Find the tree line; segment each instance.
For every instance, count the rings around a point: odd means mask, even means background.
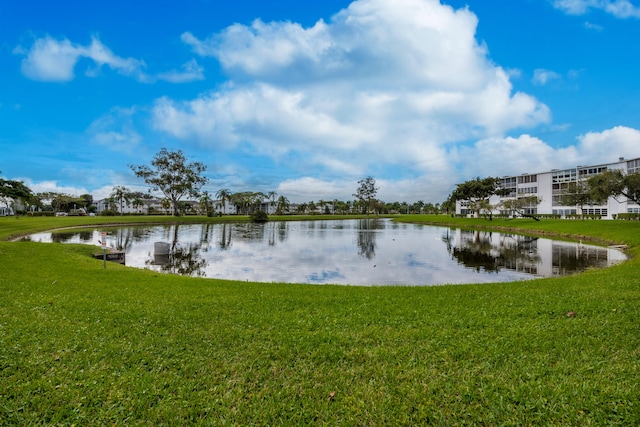
[[[63,211],[68,212],[81,209],[89,209],[93,203],[93,196],[89,194],[85,194],[78,196],[74,196],[63,193],[55,192],[45,192],[35,193],[21,181],[11,180],[0,178],[0,201],[6,207],[15,207],[16,200],[23,206],[26,211],[33,211],[37,209],[44,210],[49,210],[57,212]]]
[[[188,162],[181,150],[172,151],[162,148],[151,161],[151,165],[128,165],[136,176],[143,179],[149,187],[149,193],[132,191],[123,186],[115,186],[108,199],[110,206],[116,206],[122,215],[125,205],[140,208],[153,199],[152,192],[164,195],[160,202],[163,208],[178,216],[196,208],[183,200],[186,196],[198,204],[196,213],[211,215],[216,213],[216,202],[225,213],[227,204],[233,206],[237,214],[249,214],[262,210],[266,203],[268,210],[278,214],[294,213],[301,214],[321,213],[326,214],[387,214],[391,213],[414,214],[454,213],[456,202],[465,202],[469,209],[491,219],[495,209],[502,209],[518,215],[537,219],[534,208],[543,201],[535,195],[511,195],[512,189],[504,188],[498,177],[476,178],[458,184],[445,202],[432,204],[421,201],[410,204],[406,202],[386,203],[376,198],[378,189],[375,179],[370,176],[359,180],[354,200],[342,201],[337,199],[312,201],[296,204],[294,210],[288,198],[273,191],[267,193],[246,191],[234,193],[227,189],[220,189],[213,195],[201,189],[209,181],[204,175],[207,166],[200,162]],[[601,205],[611,197],[615,199],[622,198],[640,204],[640,173],[625,174],[620,170],[608,170],[583,180],[565,183],[559,199],[561,205],[583,207],[587,205]],[[0,179],[0,201],[7,206],[19,200],[27,211],[48,208],[56,212],[90,211],[95,210],[92,195],[86,194],[76,197],[56,192],[34,193],[21,181]],[[491,196],[507,197],[496,205],[490,204]]]
[[[436,213],[447,212],[453,207],[446,202],[433,204],[420,201],[414,203],[400,202],[386,203],[376,198],[378,189],[374,178],[370,176],[359,180],[353,200],[342,201],[337,199],[312,201],[295,204],[290,202],[288,198],[273,191],[267,193],[248,191],[234,193],[225,188],[219,190],[214,194],[201,190],[209,181],[204,175],[207,166],[200,162],[189,162],[181,150],[172,151],[162,148],[153,158],[150,165],[128,165],[134,174],[149,186],[148,192],[133,191],[124,186],[115,186],[107,199],[106,210],[109,214],[124,213],[125,206],[140,210],[154,198],[153,193],[162,193],[159,203],[164,211],[169,211],[176,216],[191,213],[210,215],[226,212],[227,205],[234,206],[236,214],[251,214],[262,209],[266,205],[268,211],[280,215],[292,213],[299,214],[341,214]],[[80,210],[87,213],[96,211],[93,198],[89,193],[76,197],[67,194],[50,192],[34,194],[23,182],[0,180],[0,201],[4,201],[6,206],[19,200],[28,212],[36,209],[57,212],[76,212]]]

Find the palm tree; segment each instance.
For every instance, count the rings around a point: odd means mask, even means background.
[[[298,205],[297,210],[298,213],[303,214],[305,213],[308,206],[307,203],[302,203]]]
[[[145,205],[141,198],[136,196],[132,201],[132,205],[140,214],[140,208]]]
[[[225,201],[230,201],[232,194],[230,190],[226,189],[221,189],[216,193],[216,197],[221,200],[222,204],[222,213],[224,214],[226,206]]]
[[[199,201],[200,205],[203,207],[205,215],[208,217],[212,206],[212,200],[207,190],[202,193],[202,196]]]
[[[310,201],[307,205],[307,210],[312,214],[316,214],[317,206],[315,202],[314,201]]]
[[[112,199],[119,202],[120,210],[120,215],[123,215],[123,207],[124,203],[129,204],[131,197],[131,191],[127,187],[121,186],[114,187],[110,196]]]
[[[284,196],[280,196],[278,199],[276,209],[276,214],[281,216],[284,212],[289,210],[290,204],[289,200]]]
[[[260,210],[262,204],[267,197],[264,193],[260,192],[252,192],[250,196],[250,203],[252,207],[253,211]]]
[[[169,208],[170,208],[172,204],[170,199],[166,198],[164,198],[163,200],[162,198],[161,205],[162,207],[165,212],[165,214],[168,214]]]
[[[275,191],[271,191],[267,193],[267,198],[270,199],[269,207],[271,207],[275,202],[275,200],[278,195]]]
[[[238,214],[242,213],[247,214],[248,212],[248,208],[251,204],[251,193],[247,192],[239,192],[230,195],[229,198],[230,203],[235,206],[236,212]]]
[[[318,202],[318,204],[320,207],[320,213],[322,214],[326,213],[325,211],[325,207],[327,204],[327,202],[322,199],[321,198]]]

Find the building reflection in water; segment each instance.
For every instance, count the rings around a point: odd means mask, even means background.
[[[508,281],[572,274],[590,268],[606,267],[627,259],[623,253],[612,249],[501,232],[451,229],[393,222],[389,220],[371,219],[274,222],[263,224],[242,223],[190,224],[116,228],[107,230],[107,246],[125,252],[127,265],[175,274],[236,280],[325,284],[332,283],[364,285],[384,285],[393,284],[422,285]],[[58,233],[38,233],[27,238],[34,241],[90,244],[100,246],[101,229]]]
[[[546,277],[562,276],[586,270],[588,268],[602,268],[624,259],[619,252],[597,246],[585,245],[580,242],[567,242],[520,235],[487,231],[467,230],[454,230],[452,234],[447,233],[443,238],[451,254],[460,264],[478,271],[497,272],[503,269]]]

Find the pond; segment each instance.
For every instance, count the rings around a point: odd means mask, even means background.
[[[627,256],[615,249],[500,232],[473,231],[395,222],[387,219],[363,219],[359,220],[328,220],[316,221],[252,223],[220,223],[216,224],[139,226],[109,229],[106,240],[108,247],[126,252],[126,265],[162,272],[202,277],[259,282],[368,285],[430,285],[513,281],[573,274],[589,268],[604,268],[623,261]],[[100,246],[101,229],[32,234],[28,240],[46,242],[81,243]]]

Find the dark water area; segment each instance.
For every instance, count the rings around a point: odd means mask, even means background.
[[[161,272],[201,277],[261,282],[367,285],[431,285],[514,281],[574,274],[589,268],[604,268],[624,261],[627,257],[617,249],[490,231],[471,231],[441,227],[399,223],[386,219],[362,219],[289,222],[269,222],[265,224],[239,223],[166,225],[125,227],[107,230],[107,246],[126,253],[126,265]],[[100,247],[101,228],[80,231],[36,233],[28,238],[33,241],[88,244]]]

